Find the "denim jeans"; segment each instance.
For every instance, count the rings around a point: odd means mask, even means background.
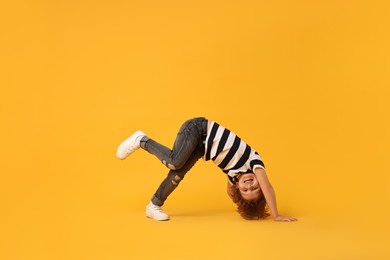
[[[167,176],[160,185],[151,200],[154,205],[162,206],[168,197],[176,188],[185,175],[204,154],[204,143],[207,133],[207,119],[200,117],[188,120],[182,125],[178,133],[175,141],[172,150],[148,137],[144,137],[141,141],[141,147],[150,153],[154,155],[170,170]]]

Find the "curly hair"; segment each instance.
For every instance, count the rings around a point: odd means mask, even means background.
[[[261,195],[258,199],[250,201],[244,200],[242,196],[241,195],[240,190],[236,187],[234,187],[233,194],[233,200],[235,204],[236,202],[238,212],[241,216],[242,217],[247,220],[256,220],[263,219],[270,215],[268,207],[266,203],[265,197],[261,194]]]

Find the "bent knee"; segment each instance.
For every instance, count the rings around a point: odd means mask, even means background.
[[[181,169],[184,165],[185,164],[176,164],[172,162],[168,162],[164,160],[161,162],[167,167],[172,170],[177,170]]]
[[[178,167],[172,164],[168,163],[166,166],[170,169],[173,170],[175,170],[180,169]]]

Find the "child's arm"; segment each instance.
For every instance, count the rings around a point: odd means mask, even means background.
[[[275,221],[296,221],[296,219],[292,217],[286,217],[279,215],[277,207],[276,198],[274,190],[270,182],[264,169],[260,168],[256,168],[255,171],[255,175],[260,184],[261,189],[264,195],[271,212],[271,215]]]

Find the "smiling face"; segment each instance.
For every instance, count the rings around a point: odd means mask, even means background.
[[[258,199],[262,194],[259,183],[256,177],[253,173],[244,173],[246,174],[241,174],[237,183],[236,184],[238,188],[243,199],[247,201],[252,201]]]

